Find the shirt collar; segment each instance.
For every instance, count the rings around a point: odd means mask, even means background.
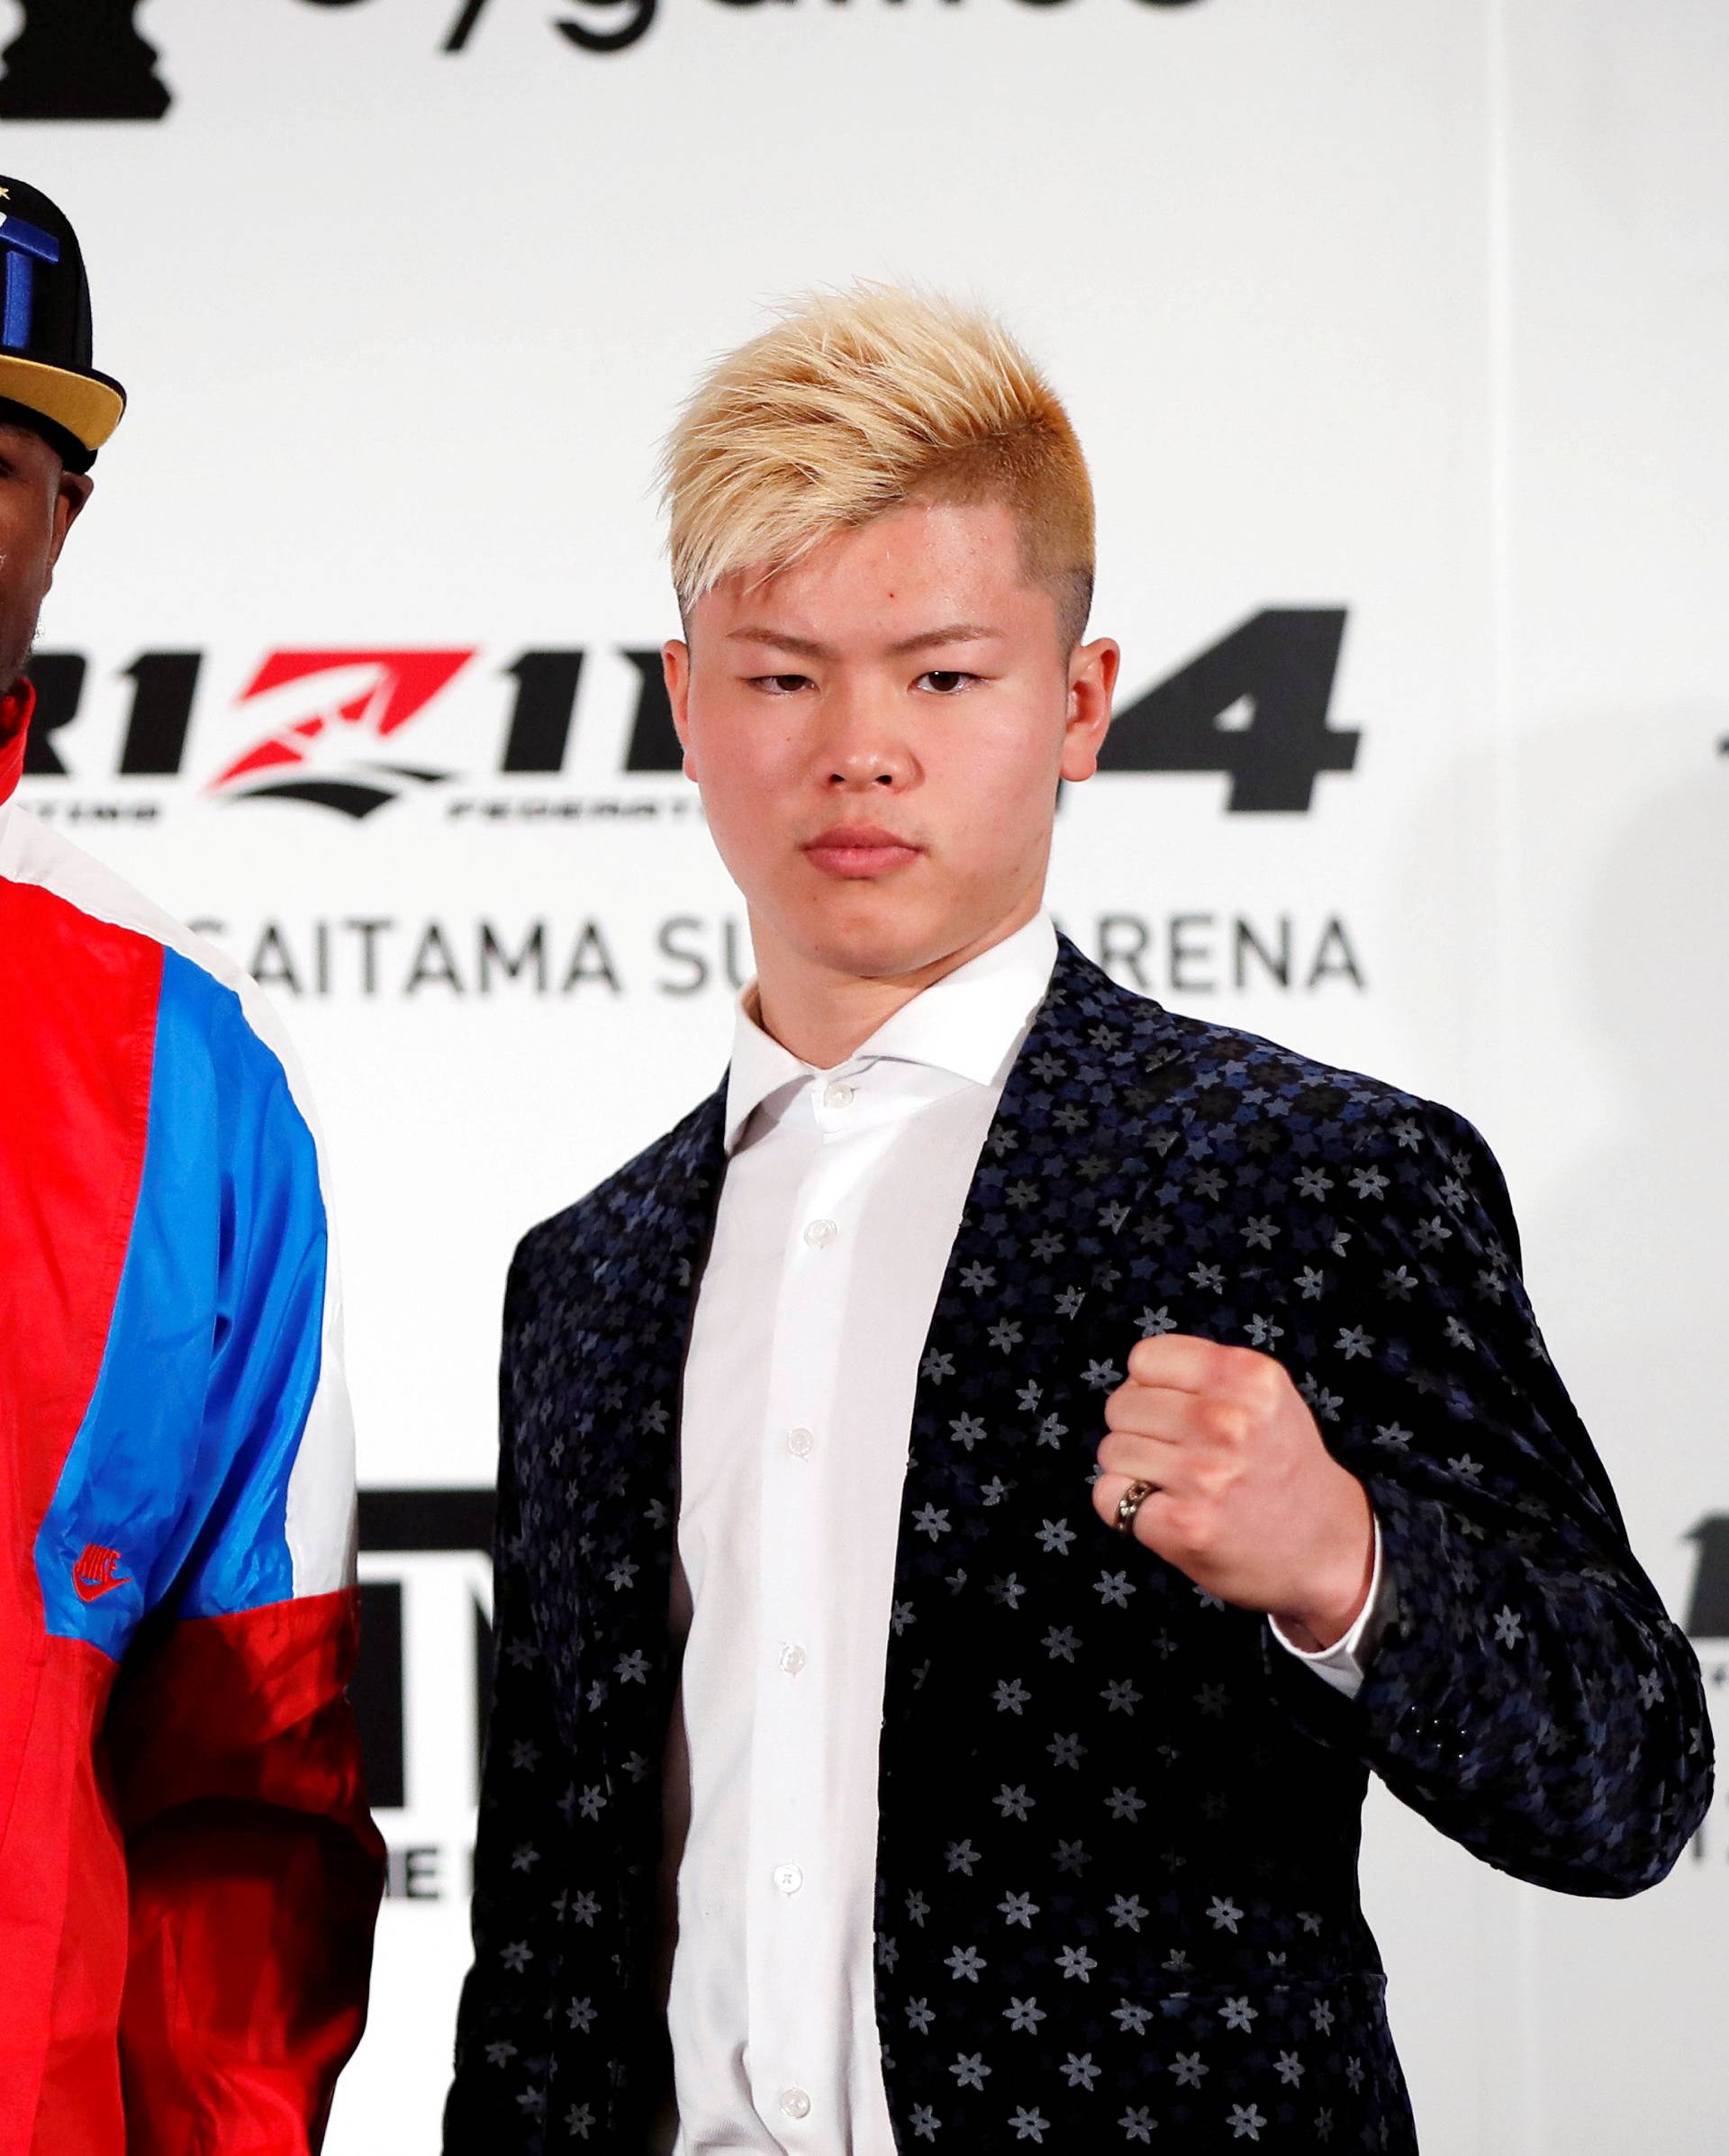
[[[0,699],[0,806],[4,806],[14,792],[23,770],[27,729],[35,702],[34,686],[22,677]]]
[[[837,1068],[885,1057],[941,1068],[981,1085],[993,1084],[1048,987],[1056,956],[1056,937],[1049,915],[1042,914],[938,981],[901,1008]],[[753,981],[739,997],[727,1091],[725,1145],[729,1154],[735,1150],[753,1112],[788,1083],[808,1081],[819,1073],[765,1031],[753,1014],[756,985]]]

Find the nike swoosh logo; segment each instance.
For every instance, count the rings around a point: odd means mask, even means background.
[[[129,1580],[119,1578],[86,1581],[85,1578],[74,1573],[74,1589],[84,1602],[90,1603],[120,1586],[130,1583]]]

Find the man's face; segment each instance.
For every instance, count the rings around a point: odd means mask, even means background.
[[[32,430],[0,421],[0,693],[10,687],[23,669],[35,633],[39,613],[67,532],[91,491],[89,478],[65,471],[55,450]]]
[[[1089,777],[1108,724],[1118,648],[1107,640],[1064,651],[1052,593],[1024,579],[1016,521],[1005,504],[910,504],[828,539],[791,567],[760,583],[730,576],[691,607],[687,643],[668,643],[664,654],[674,716],[720,855],[748,901],[759,965],[781,952],[827,971],[878,978],[912,974],[992,942],[1036,912],[1043,892],[1058,780]]]

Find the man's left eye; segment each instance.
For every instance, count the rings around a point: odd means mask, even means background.
[[[915,685],[928,688],[937,694],[951,694],[981,678],[975,675],[957,670],[931,669],[919,675]]]

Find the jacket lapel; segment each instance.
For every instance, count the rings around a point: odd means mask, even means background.
[[[723,1170],[724,1084],[667,1137],[606,1185],[571,1267],[573,1290],[553,1353],[565,1363],[566,1415],[557,1441],[569,1454],[560,1473],[566,1515],[564,1545],[575,1607],[547,1636],[564,1696],[602,1737],[608,1782],[639,1783],[658,1760],[671,1707],[672,1678],[667,1627],[676,1499],[677,1436],[683,1370],[702,1265],[713,1227]]]
[[[1009,1077],[982,1153],[936,1307],[916,1394],[897,1572],[896,1633],[917,1622],[925,1605],[1014,1596],[1012,1568],[997,1576],[989,1560],[991,1538],[1014,1514],[1017,1490],[1057,1464],[1083,1508],[1106,1394],[1121,1381],[1133,1334],[1109,1320],[1153,1272],[1143,1200],[1178,1134],[1161,1128],[1157,1107],[1181,1053],[1163,1008],[1120,989],[1063,938],[1050,989]],[[897,1687],[897,1657],[891,1656],[891,1696]]]

